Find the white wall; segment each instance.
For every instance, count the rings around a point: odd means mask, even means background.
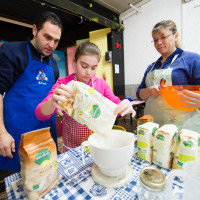
[[[194,0],[187,3],[182,4],[183,15],[182,20],[182,48],[185,50],[195,52],[199,54],[200,54],[200,0]]]
[[[135,14],[128,18],[123,20],[124,28],[124,47],[125,69],[125,85],[135,84],[139,84],[148,65],[158,59],[160,55],[156,51],[153,43],[151,43],[152,40],[151,31],[154,25],[159,21],[168,19],[172,20],[176,23],[178,31],[180,34],[179,36],[181,40],[182,46],[184,50],[196,52],[200,54],[200,0],[194,0],[186,3],[181,0],[151,0],[145,4],[141,8],[141,12]]]

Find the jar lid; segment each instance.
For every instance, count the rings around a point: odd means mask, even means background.
[[[140,174],[140,179],[143,184],[152,189],[158,189],[160,190],[164,188],[165,184],[165,175],[159,170],[153,167],[149,167],[151,166],[147,167],[143,167],[145,168],[141,169]]]

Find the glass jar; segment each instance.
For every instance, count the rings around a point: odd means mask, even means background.
[[[148,166],[150,167],[145,167],[140,171],[140,175],[139,180],[137,186],[138,199],[141,200],[168,200],[165,189],[165,175],[159,170],[153,167],[152,167]]]

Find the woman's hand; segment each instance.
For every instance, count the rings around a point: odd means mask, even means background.
[[[132,117],[134,117],[136,113],[132,106],[131,102],[129,100],[125,99],[123,101],[119,103],[117,107],[115,108],[114,112],[116,115],[120,114],[121,116],[125,116],[126,114],[131,113]]]
[[[150,86],[149,88],[150,94],[151,96],[156,97],[160,96],[160,91],[158,86]]]
[[[187,105],[182,105],[182,107],[189,108],[200,108],[200,95],[199,93],[191,92],[193,91],[183,90],[183,92],[182,94],[181,92],[177,94],[184,98],[188,100],[185,100],[181,98],[178,99],[183,102],[189,104]]]
[[[160,92],[158,84],[157,86],[152,86],[145,88],[144,88],[140,90],[139,95],[142,100],[146,100],[151,96],[156,97],[160,96]]]

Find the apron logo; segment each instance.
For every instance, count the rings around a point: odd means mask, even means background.
[[[175,123],[176,121],[176,116],[174,115],[172,116],[171,117],[169,121],[171,123]]]
[[[41,84],[46,85],[46,81],[49,79],[46,77],[46,75],[43,70],[43,68],[40,72],[39,70],[38,76],[37,74],[36,80],[38,80],[38,84]]]

